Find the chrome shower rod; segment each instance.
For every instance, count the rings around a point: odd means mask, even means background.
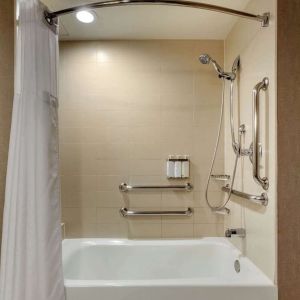
[[[45,10],[45,19],[50,25],[54,24],[54,19],[62,15],[70,14],[84,9],[91,9],[111,7],[121,6],[136,5],[164,5],[186,7],[207,10],[236,16],[253,20],[259,21],[263,27],[267,27],[269,24],[270,13],[264,13],[261,15],[257,15],[246,12],[233,9],[210,4],[192,1],[174,0],[110,0],[108,1],[98,2],[86,4],[68,8],[62,10],[51,12]]]

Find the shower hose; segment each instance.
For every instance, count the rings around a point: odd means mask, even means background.
[[[222,78],[222,94],[221,109],[220,113],[218,130],[216,143],[215,146],[208,176],[205,193],[206,202],[212,211],[221,213],[225,211],[225,212],[230,213],[226,206],[229,201],[231,197],[233,187],[235,179],[238,160],[240,155],[241,138],[241,134],[238,135],[238,143],[236,144],[234,140],[233,115],[233,81],[231,81],[230,92],[230,115],[231,119],[230,126],[231,124],[232,143],[235,150],[235,161],[233,170],[231,179],[232,178],[227,197],[225,201],[219,206],[214,206],[210,203],[208,195],[208,191],[212,173],[214,166],[219,145],[220,139],[223,120],[224,115],[225,95],[225,80],[226,79]]]

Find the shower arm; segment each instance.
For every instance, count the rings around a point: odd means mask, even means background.
[[[48,24],[52,25],[54,24],[58,25],[57,21],[57,17],[64,15],[73,13],[81,10],[121,6],[136,5],[160,5],[179,6],[200,9],[222,13],[236,16],[249,19],[260,22],[262,27],[269,27],[270,12],[263,13],[262,15],[257,15],[246,12],[233,9],[210,4],[197,2],[193,1],[175,0],[107,0],[109,1],[98,2],[76,6],[53,12],[47,11],[44,12],[45,18]]]

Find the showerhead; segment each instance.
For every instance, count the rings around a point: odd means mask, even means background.
[[[199,57],[199,61],[203,64],[207,64],[211,63],[218,74],[220,78],[224,78],[230,80],[234,80],[236,77],[236,73],[239,67],[240,62],[240,58],[238,56],[236,59],[233,65],[231,73],[227,72],[224,72],[222,68],[220,66],[212,57],[207,54],[201,54]]]
[[[209,64],[211,60],[211,57],[207,54],[201,54],[199,58],[199,61],[203,64]]]
[[[212,63],[214,67],[220,78],[225,76],[226,75],[223,70],[218,63],[207,54],[202,54],[201,56],[200,54],[199,61],[203,64],[207,64]]]

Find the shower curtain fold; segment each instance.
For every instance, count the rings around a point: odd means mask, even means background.
[[[6,185],[2,241],[0,273],[0,300],[65,300],[62,267],[60,213],[60,197],[58,162],[57,66],[58,54],[58,43],[57,36],[43,23],[43,16],[44,6],[36,0],[19,0],[19,21],[17,32],[15,94],[13,108]]]

